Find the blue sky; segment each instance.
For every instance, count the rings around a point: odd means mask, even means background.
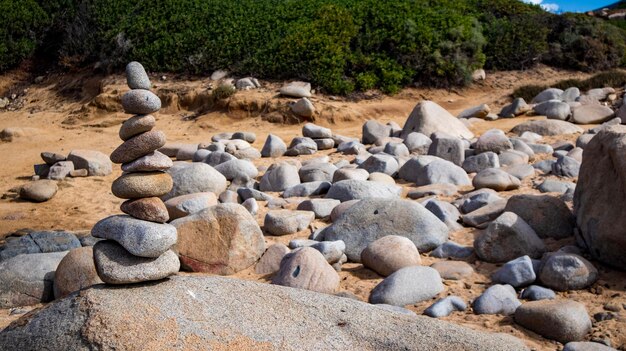
[[[616,0],[521,0],[530,3],[539,4],[549,11],[556,12],[583,12],[597,9],[610,4],[618,1]]]

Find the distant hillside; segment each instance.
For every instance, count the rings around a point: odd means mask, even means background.
[[[611,9],[626,9],[626,1],[619,1],[614,3],[595,10],[592,12],[597,12],[602,10],[606,8]]]
[[[356,90],[380,89],[388,94],[408,85],[443,87],[467,84],[474,70],[482,67],[492,70],[528,69],[540,62],[558,67],[587,71],[602,70],[616,67],[626,62],[626,32],[602,20],[581,14],[558,15],[546,12],[541,7],[514,0],[310,0],[304,1],[282,0],[111,0],[0,0],[0,71],[12,68],[27,60],[34,60],[36,68],[71,69],[90,65],[109,70],[121,69],[129,60],[140,60],[149,70],[206,74],[218,69],[227,69],[236,75],[273,79],[306,79],[327,93],[346,94]]]

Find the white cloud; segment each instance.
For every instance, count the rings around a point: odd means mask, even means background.
[[[521,0],[525,2],[536,5],[540,5],[544,10],[551,12],[555,12],[559,10],[559,5],[554,3],[543,3],[543,0]]]

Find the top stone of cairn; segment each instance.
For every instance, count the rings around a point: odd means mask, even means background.
[[[134,61],[127,64],[126,69],[127,85],[132,89],[142,89],[149,90],[151,87],[151,83],[147,74],[144,68],[141,63]]]

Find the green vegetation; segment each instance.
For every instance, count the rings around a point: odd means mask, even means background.
[[[539,93],[548,88],[556,88],[564,90],[571,87],[577,87],[582,91],[604,87],[620,87],[626,85],[626,72],[619,70],[613,70],[599,73],[587,79],[582,80],[576,79],[569,79],[560,81],[555,84],[547,85],[527,85],[517,88],[512,95],[516,98],[520,97],[528,101],[532,100]]]
[[[238,0],[144,0],[140,2],[128,0],[0,0],[0,71],[13,67],[26,57],[40,57],[57,62],[61,67],[74,68],[99,62],[102,67],[120,68],[130,60],[141,61],[149,70],[206,74],[216,69],[227,69],[239,75],[252,75],[260,78],[308,80],[328,93],[342,94],[375,88],[391,94],[410,84],[438,87],[448,87],[467,84],[474,69],[483,67],[496,70],[529,68],[541,61],[556,66],[590,71],[618,67],[626,63],[626,31],[596,19],[577,15],[559,16],[545,12],[540,7],[513,0]]]

